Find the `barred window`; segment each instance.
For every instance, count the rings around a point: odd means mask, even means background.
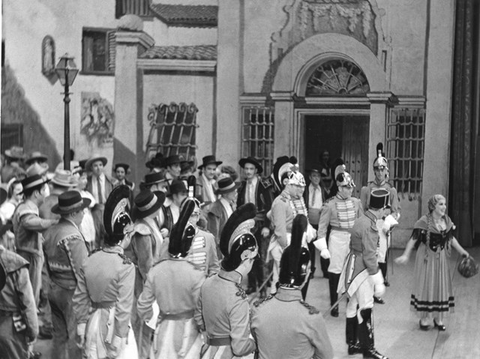
[[[24,143],[23,139],[23,124],[10,124],[1,122],[1,152],[2,154],[13,146],[18,146],[23,147]]]
[[[423,174],[424,146],[425,134],[425,109],[416,109],[400,108],[398,109],[392,109],[390,118],[387,124],[387,132],[386,136],[387,140],[386,153],[387,158],[394,164],[390,166],[390,177],[399,194],[406,196],[411,200],[418,198],[421,194],[421,190]]]
[[[150,8],[151,0],[116,0],[116,9],[115,7],[116,18],[118,19],[124,15],[129,14],[136,15],[142,17],[148,17],[152,16]]]
[[[177,104],[172,102],[170,105],[162,104],[153,107],[149,109],[148,119],[150,123],[150,130],[147,143],[146,154],[147,159],[151,158],[159,151],[166,157],[170,155],[183,155],[186,159],[191,160],[195,158],[196,152],[195,138],[197,125],[196,120],[198,109],[194,103],[189,104],[183,103]]]
[[[274,110],[272,107],[256,106],[249,106],[243,108],[242,139],[242,157],[252,157],[258,160],[264,168],[264,174],[268,175],[272,171],[273,163],[274,137]]]
[[[84,29],[83,32],[82,44],[83,48],[82,55],[82,73],[109,74],[113,74],[115,69],[115,54],[116,50],[115,35],[115,30],[94,28],[92,29]]]

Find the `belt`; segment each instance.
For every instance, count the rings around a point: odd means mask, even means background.
[[[333,231],[348,232],[351,230],[347,228],[335,227],[332,226],[331,229]]]
[[[211,346],[228,346],[231,344],[231,340],[230,337],[216,337],[212,338],[208,337],[206,339],[206,344],[210,345]]]
[[[169,314],[161,312],[160,314],[160,318],[163,320],[180,320],[189,319],[193,318],[194,314],[194,312],[193,310],[182,313],[173,314]]]
[[[102,302],[92,302],[92,307],[95,309],[107,309],[112,307],[115,306],[115,301],[106,301]]]

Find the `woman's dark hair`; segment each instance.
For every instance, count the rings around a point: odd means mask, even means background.
[[[7,198],[12,198],[13,196],[15,186],[18,186],[16,185],[21,184],[21,181],[17,179],[13,181],[8,188]]]

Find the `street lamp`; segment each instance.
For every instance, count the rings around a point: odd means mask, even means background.
[[[69,111],[69,105],[70,99],[69,94],[69,88],[73,83],[77,75],[79,70],[77,69],[72,57],[67,54],[61,57],[55,69],[57,75],[62,86],[64,86],[64,147],[64,170],[70,170],[70,134]]]

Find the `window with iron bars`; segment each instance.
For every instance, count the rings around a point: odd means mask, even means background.
[[[421,191],[423,175],[424,148],[425,134],[425,109],[396,108],[391,110],[391,115],[387,122],[386,135],[386,156],[391,161],[390,170],[390,179],[401,196],[406,197],[410,200],[414,200],[421,196]]]
[[[178,104],[174,103],[168,104],[160,104],[149,109],[148,117],[150,124],[150,130],[147,143],[146,154],[147,159],[152,158],[157,152],[161,152],[165,157],[172,155],[181,155],[188,160],[194,160],[196,155],[196,149],[195,140],[197,124],[196,120],[198,109],[194,103],[189,104],[183,103]]]
[[[116,0],[115,12],[117,20],[123,16],[123,15],[130,14],[136,15],[142,17],[151,17],[152,15],[150,8],[151,0]]]
[[[247,106],[243,108],[242,137],[242,157],[252,157],[259,161],[264,170],[263,175],[267,176],[271,173],[273,166],[274,136],[274,110],[272,107],[258,106]]]

